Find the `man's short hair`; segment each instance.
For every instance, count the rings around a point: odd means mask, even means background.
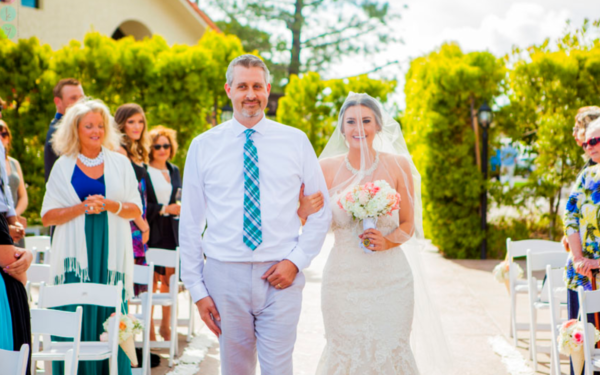
[[[228,67],[226,74],[226,81],[229,86],[231,86],[233,82],[233,71],[235,66],[242,66],[246,68],[257,67],[263,69],[266,83],[268,84],[270,81],[270,73],[265,63],[258,57],[254,55],[246,54],[237,57],[231,61]]]
[[[54,88],[53,91],[53,96],[62,99],[62,91],[63,87],[68,86],[78,86],[82,84],[76,79],[72,78],[64,78],[66,79],[61,79]]]

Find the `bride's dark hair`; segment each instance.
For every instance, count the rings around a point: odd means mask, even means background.
[[[346,110],[351,107],[356,106],[363,106],[371,109],[374,115],[377,126],[378,131],[382,131],[382,113],[377,101],[369,96],[364,96],[357,99],[349,100],[345,102],[340,110],[339,117],[339,123],[342,124],[341,133],[344,134],[343,124],[343,120]]]

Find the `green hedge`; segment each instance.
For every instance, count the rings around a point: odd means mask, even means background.
[[[104,100],[113,112],[120,105],[127,102],[136,102],[144,107],[150,126],[160,124],[177,129],[180,149],[175,162],[182,166],[189,143],[193,137],[209,128],[214,115],[213,109],[222,107],[228,100],[223,88],[226,69],[231,59],[243,53],[241,43],[237,37],[211,32],[207,32],[196,46],[177,45],[170,47],[160,35],[140,42],[128,37],[117,41],[97,33],[86,34],[83,44],[75,41],[57,51],[53,51],[46,45],[42,45],[34,38],[16,43],[0,38],[0,96],[9,103],[9,108],[3,111],[4,120],[8,123],[13,134],[13,149],[10,154],[21,162],[28,189],[30,203],[26,215],[34,222],[38,221],[44,189],[43,156],[43,147],[48,126],[55,113],[51,90],[60,78],[73,77],[81,80],[86,95]]]
[[[406,77],[406,111],[403,118],[403,130],[416,165],[422,175],[422,187],[425,234],[446,256],[454,258],[474,258],[478,256],[483,234],[480,229],[479,200],[484,184],[481,173],[477,167],[475,155],[475,138],[470,119],[470,98],[473,97],[477,107],[486,99],[491,105],[500,92],[500,83],[505,75],[504,63],[488,52],[463,53],[457,45],[447,44],[431,54],[414,60]]]

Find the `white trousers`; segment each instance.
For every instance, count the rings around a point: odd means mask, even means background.
[[[226,375],[255,375],[257,353],[262,375],[293,375],[292,357],[297,331],[297,326],[301,310],[302,292],[305,282],[304,274],[299,273],[291,286],[282,290],[276,289],[260,277],[276,262],[255,263],[251,262],[221,262],[208,257],[204,270],[205,285],[219,312],[221,319],[219,325],[222,332],[220,339],[221,374]]]

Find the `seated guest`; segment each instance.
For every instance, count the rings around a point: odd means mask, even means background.
[[[177,196],[178,191],[181,187],[181,179],[178,167],[169,162],[175,155],[177,150],[176,131],[162,126],[157,126],[150,131],[151,147],[148,171],[152,185],[148,192],[148,219],[150,226],[150,234],[149,247],[176,250],[179,244],[178,233],[180,206]],[[169,293],[170,279],[174,272],[174,268],[157,267],[157,272],[160,276],[161,285],[160,289],[161,293]],[[170,338],[171,334],[169,325],[171,310],[169,306],[163,306],[163,311],[161,325],[159,332],[164,339]]]
[[[9,127],[4,121],[0,120],[0,134],[6,153],[6,160],[5,164],[8,177],[8,181],[15,206],[15,212],[18,220],[23,226],[25,229],[27,226],[27,220],[23,217],[28,205],[28,197],[23,176],[23,173],[19,161],[9,155],[11,148],[12,137]],[[21,247],[24,247],[24,240],[23,239],[17,244]]]
[[[55,226],[52,244],[51,276],[54,284],[87,282],[114,285],[122,280],[124,286],[122,312],[127,313],[127,301],[133,294],[133,253],[130,220],[140,217],[142,208],[136,177],[129,160],[116,151],[120,145],[120,135],[110,116],[108,108],[100,100],[80,101],[68,109],[52,138],[52,146],[60,157],[55,163],[48,180],[41,213],[44,226]],[[107,308],[88,305],[83,307],[82,341],[97,341],[104,330],[102,325],[112,312]],[[109,374],[108,360],[80,362],[79,374]],[[119,348],[118,374],[131,374],[131,364],[124,352]],[[54,362],[53,374],[63,374],[63,363]],[[76,306],[64,306],[62,310],[75,311]]]
[[[600,202],[597,198],[600,193],[600,165],[596,165],[600,162],[600,118],[588,125],[585,133],[586,137],[582,145],[590,157],[596,164],[586,168],[581,172],[567,202],[564,219],[565,227],[565,232],[571,252],[568,258],[565,271],[565,279],[568,290],[568,319],[577,319],[579,314],[579,307],[577,289],[580,285],[586,290],[591,290],[591,282],[592,270],[600,268],[599,260],[600,256],[600,228],[597,218],[600,211]],[[593,314],[588,318],[593,321]]]

